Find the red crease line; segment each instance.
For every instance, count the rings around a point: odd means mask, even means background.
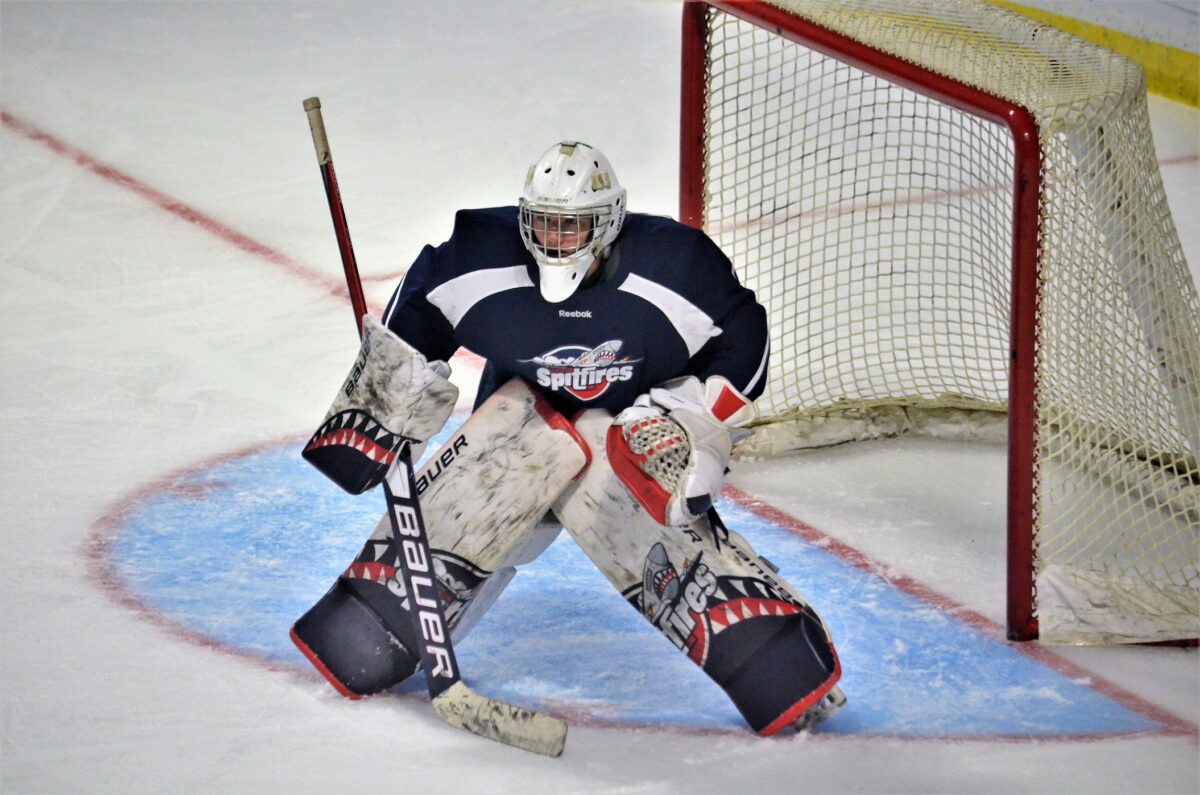
[[[748,511],[796,535],[815,547],[828,552],[872,576],[879,578],[904,593],[925,603],[986,635],[997,638],[1009,648],[1037,661],[1074,680],[1086,680],[1087,685],[1125,707],[1164,726],[1159,735],[1200,737],[1200,727],[1165,710],[1074,663],[1061,657],[1037,642],[1019,642],[1007,640],[1004,626],[905,575],[888,573],[888,567],[855,548],[830,536],[807,523],[731,485],[725,485],[723,494]]]

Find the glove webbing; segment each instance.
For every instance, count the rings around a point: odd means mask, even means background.
[[[668,491],[674,491],[682,479],[689,460],[690,448],[686,435],[677,423],[665,417],[652,417],[625,425],[621,430],[629,450],[641,458],[640,468]]]

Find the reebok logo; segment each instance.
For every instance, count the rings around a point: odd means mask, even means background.
[[[580,310],[576,311],[558,310],[558,316],[562,318],[583,318],[590,319],[592,318],[592,314],[590,310]]]

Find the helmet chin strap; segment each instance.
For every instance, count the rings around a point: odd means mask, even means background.
[[[607,281],[616,272],[619,261],[620,239],[615,243],[608,247],[592,264],[585,275],[579,289],[586,289]]]
[[[596,258],[583,276],[578,289],[585,289],[595,285],[603,280],[603,267],[604,262],[603,258]]]

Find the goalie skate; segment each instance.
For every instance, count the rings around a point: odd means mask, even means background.
[[[842,709],[847,704],[847,698],[839,687],[835,685],[832,689],[818,700],[814,705],[804,712],[801,716],[793,725],[796,732],[808,732],[814,730],[816,726],[832,717]]]

